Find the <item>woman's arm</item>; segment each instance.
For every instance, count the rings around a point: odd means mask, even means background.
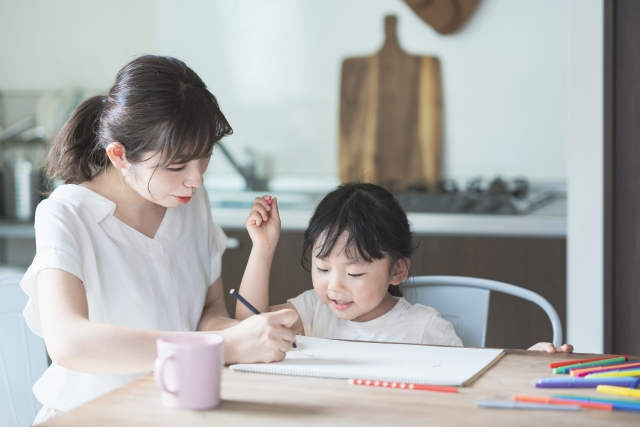
[[[297,310],[293,304],[289,302],[287,303],[269,307],[269,312],[277,312],[281,310],[285,310],[289,309],[295,311],[298,316],[296,320],[290,328],[297,334],[302,334],[304,331],[304,329],[302,321]]]
[[[46,346],[52,359],[56,364],[72,370],[93,374],[110,375],[127,374],[152,370],[156,354],[156,340],[161,337],[181,333],[177,332],[146,330],[98,323],[88,320],[88,307],[84,286],[77,277],[65,271],[56,269],[45,269],[38,274],[39,305],[43,334]],[[289,329],[299,316],[292,310],[283,310],[261,316],[254,316],[235,326],[218,332],[225,340],[225,360],[227,364],[234,363],[268,362],[282,360],[295,338],[295,333]]]
[[[230,318],[225,305],[222,279],[221,277],[208,288],[202,315],[197,327],[197,331],[218,331],[227,329],[238,324],[240,322]]]

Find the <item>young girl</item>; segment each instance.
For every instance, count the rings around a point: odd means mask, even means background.
[[[268,281],[271,262],[280,232],[280,221],[276,199],[267,196],[256,199],[246,224],[254,245],[239,291],[262,312],[290,308],[300,315],[292,327],[295,332],[314,337],[353,340],[462,346],[451,323],[441,317],[435,309],[419,304],[412,304],[402,297],[400,285],[409,275],[414,245],[409,223],[405,212],[391,193],[376,184],[350,183],[341,186],[327,195],[317,207],[304,234],[303,263],[310,260],[313,288],[281,305],[268,307]],[[252,314],[243,304],[236,304],[236,319],[246,318]],[[530,349],[556,351],[550,343],[540,343]],[[557,351],[572,351],[572,347],[566,344]]]
[[[45,163],[48,177],[64,181],[37,209],[35,221],[37,254],[20,284],[30,299],[23,316],[33,332],[43,337],[53,363],[34,386],[34,394],[44,405],[36,424],[109,391],[153,369],[157,338],[183,331],[216,331],[224,337],[226,363],[282,360],[296,335],[288,328],[298,316],[291,310],[254,317],[243,322],[228,319],[223,299],[220,261],[226,246],[226,235],[212,221],[207,195],[201,185],[215,142],[232,132],[215,99],[198,76],[181,61],[168,57],[144,56],[131,61],[118,73],[115,83],[107,95],[90,98],[79,105],[52,144]]]

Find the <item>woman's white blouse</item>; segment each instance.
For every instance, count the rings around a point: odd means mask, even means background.
[[[37,207],[35,221],[37,253],[20,285],[30,299],[24,311],[25,320],[34,333],[43,336],[38,306],[37,278],[40,271],[51,268],[64,270],[78,277],[84,283],[89,312],[89,319],[94,322],[135,328],[170,331],[195,331],[201,316],[208,287],[218,279],[221,273],[221,258],[228,240],[220,227],[213,223],[206,191],[200,187],[188,204],[168,209],[154,238],[147,237],[122,222],[113,215],[116,209],[115,203],[84,187],[76,185],[62,185]],[[45,406],[59,410],[66,411],[137,378],[144,373],[116,376],[87,374],[69,370],[53,363],[33,387],[35,395]]]

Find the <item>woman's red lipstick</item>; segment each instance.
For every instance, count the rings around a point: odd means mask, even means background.
[[[193,197],[186,197],[174,196],[180,203],[184,204],[188,203],[191,199]]]

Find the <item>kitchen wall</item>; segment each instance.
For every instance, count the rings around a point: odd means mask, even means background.
[[[522,175],[539,180],[564,180],[566,176],[566,150],[568,134],[568,92],[570,23],[568,0],[484,0],[467,27],[459,35],[439,36],[399,0],[327,0],[314,2],[294,0],[193,1],[185,4],[169,0],[160,0],[157,5],[157,51],[182,57],[199,72],[217,96],[237,133],[229,141],[236,153],[245,145],[270,158],[276,171],[292,173],[337,173],[337,140],[340,70],[342,58],[374,53],[383,43],[383,17],[390,13],[399,15],[399,41],[409,53],[441,57],[444,78],[445,128],[445,175],[462,179],[478,175]]]
[[[436,55],[442,60],[445,110],[445,175],[460,179],[481,175],[527,176],[531,179],[561,181],[566,178],[569,88],[570,26],[569,0],[483,0],[473,18],[461,33],[442,37],[416,17],[401,0],[332,0],[314,1],[288,0],[194,0],[183,2],[172,0],[102,1],[92,0],[21,0],[0,0],[0,90],[50,89],[71,86],[107,89],[120,66],[139,53],[150,52],[179,56],[194,68],[218,97],[236,132],[229,140],[230,150],[242,159],[247,146],[261,157],[261,169],[273,174],[337,174],[337,130],[340,65],[343,58],[374,53],[383,42],[382,18],[390,12],[399,16],[399,38],[405,49],[413,54]],[[222,157],[214,159],[212,170],[223,174],[232,170]]]

